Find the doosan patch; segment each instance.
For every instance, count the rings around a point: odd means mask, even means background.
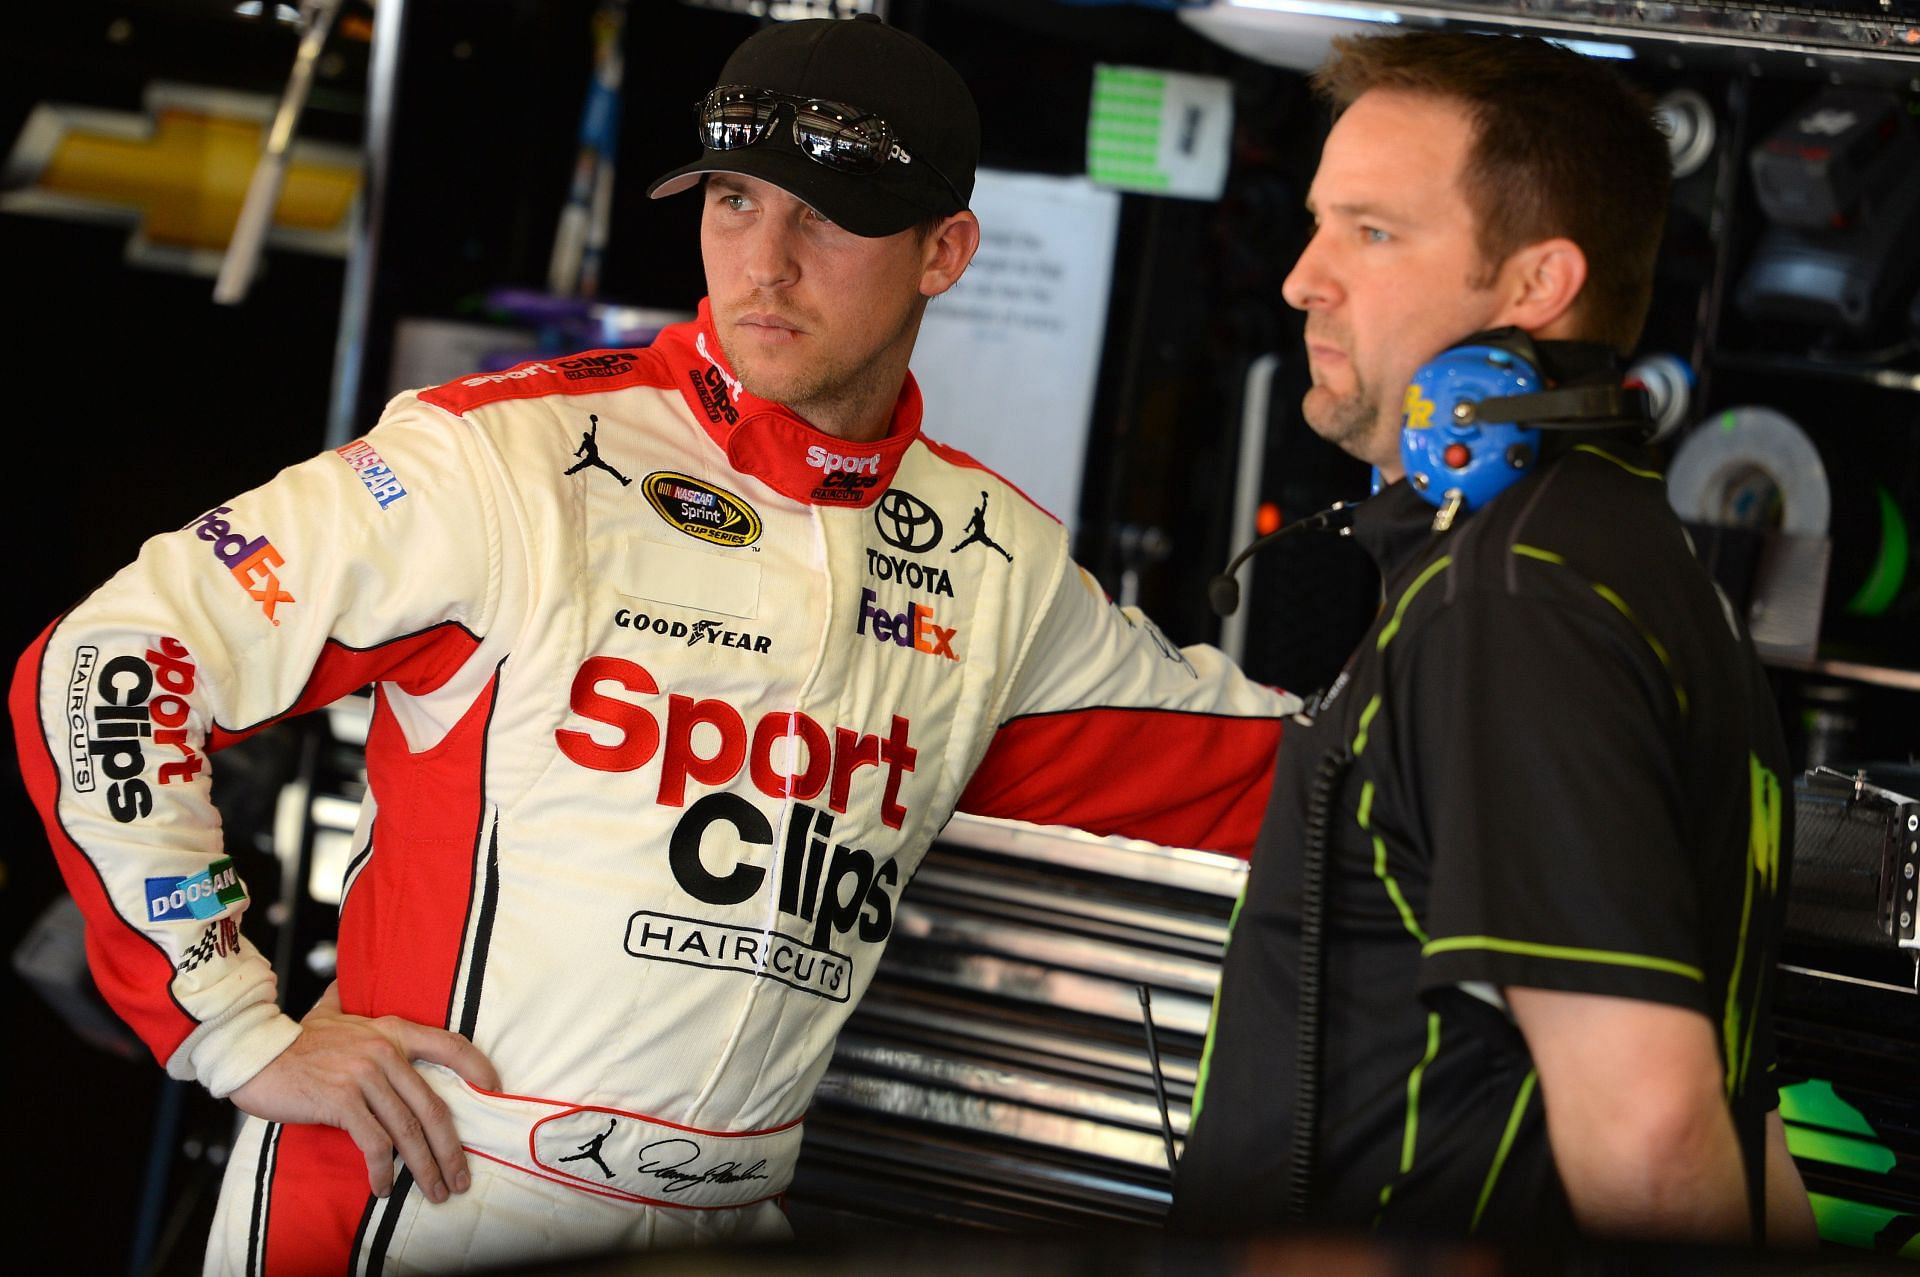
[[[199,873],[188,877],[156,877],[146,879],[146,892],[149,908],[149,920],[156,923],[205,920],[222,915],[230,906],[247,901],[247,893],[230,858],[222,858]]]

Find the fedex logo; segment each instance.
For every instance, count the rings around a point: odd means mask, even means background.
[[[907,610],[900,613],[891,613],[877,605],[877,593],[871,588],[863,588],[857,633],[867,635],[871,626],[871,638],[956,661],[958,657],[951,644],[957,629],[935,625],[933,609],[911,601]]]
[[[280,603],[295,603],[295,598],[282,590],[275,569],[284,565],[284,559],[265,537],[250,538],[234,529],[229,521],[219,516],[231,514],[230,507],[220,505],[189,525],[200,539],[212,545],[214,555],[254,600],[260,603],[264,614],[276,627],[281,623],[275,612]]]

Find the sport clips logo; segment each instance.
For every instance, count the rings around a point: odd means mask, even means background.
[[[708,350],[705,332],[696,334],[696,350],[709,366],[704,370],[693,368],[688,370],[689,380],[697,398],[712,423],[738,424],[740,414],[735,401],[743,390],[741,383],[730,374]]]
[[[918,759],[906,717],[894,715],[886,737],[821,723],[801,711],[767,711],[751,727],[738,709],[722,700],[663,694],[649,670],[621,658],[594,655],[584,662],[572,685],[571,711],[604,730],[559,729],[554,735],[562,754],[580,766],[616,774],[658,767],[653,798],[661,807],[686,808],[667,841],[667,865],[679,889],[707,905],[732,907],[765,893],[800,933],[645,911],[631,917],[625,945],[634,956],[746,973],[840,1002],[849,997],[853,960],[831,946],[852,933],[865,943],[882,943],[890,933],[900,876],[894,860],[834,839],[835,816],[847,813],[863,769],[879,771],[862,786],[869,794],[878,779],[880,821],[899,830],[908,814],[899,791]],[[754,788],[790,811],[777,857],[775,825],[755,802],[729,786],[745,773]],[[604,686],[640,696],[657,708],[601,690]],[[711,790],[689,802],[690,784]]]
[[[859,503],[864,493],[879,483],[881,459],[879,455],[856,456],[839,453],[816,444],[809,447],[805,457],[807,465],[824,472],[824,481],[813,490],[813,499],[824,502]]]
[[[108,779],[107,806],[111,817],[125,825],[151,814],[154,796],[146,778],[149,748],[175,749],[179,757],[163,756],[156,778],[161,786],[194,779],[204,762],[185,732],[197,671],[186,646],[172,637],[163,637],[141,657],[125,653],[101,664],[97,647],[78,648],[65,702],[69,760],[76,792],[93,792],[102,773]]]
[[[465,379],[461,384],[471,388],[547,375],[560,375],[569,380],[615,377],[630,371],[639,356],[633,352],[609,352],[601,354],[577,356],[551,363],[536,361],[500,373],[484,374]]]

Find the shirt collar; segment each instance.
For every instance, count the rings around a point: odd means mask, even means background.
[[[1362,503],[1355,513],[1352,536],[1373,559],[1384,580],[1391,580],[1395,573],[1413,559],[1432,538],[1432,526],[1436,509],[1403,479],[1386,487]]]
[[[786,407],[754,396],[733,376],[713,327],[709,300],[701,300],[695,321],[666,327],[653,344],[673,369],[675,384],[695,415],[737,471],[756,477],[780,493],[802,503],[863,508],[873,503],[890,485],[902,457],[921,432],[922,396],[911,373],[907,373],[885,437],[869,443],[854,443],[820,432]]]

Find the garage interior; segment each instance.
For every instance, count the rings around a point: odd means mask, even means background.
[[[626,341],[692,309],[703,291],[693,201],[648,201],[645,182],[688,157],[687,110],[736,43],[766,20],[875,11],[934,45],[965,75],[981,105],[985,168],[1100,194],[1113,227],[1084,367],[1064,370],[1085,411],[1062,443],[1076,557],[1122,602],[1138,602],[1177,643],[1218,642],[1262,680],[1309,689],[1330,679],[1375,606],[1372,569],[1350,544],[1295,538],[1250,562],[1242,614],[1224,623],[1208,606],[1206,582],[1257,530],[1365,493],[1366,469],[1314,437],[1297,410],[1306,379],[1300,322],[1279,289],[1311,226],[1302,202],[1328,121],[1304,79],[1332,37],[1403,25],[1541,33],[1617,64],[1662,104],[1676,170],[1655,302],[1635,366],[1661,411],[1671,495],[1761,643],[1802,783],[1791,925],[1776,1008],[1784,1116],[1830,1254],[1920,1258],[1920,958],[1913,893],[1920,792],[1920,127],[1920,0],[1848,0],[1804,6],[1634,0],[1114,0],[641,0],[626,11],[614,157],[601,177],[611,218],[559,289],[557,261],[595,59],[596,0],[29,1],[11,6],[0,61],[0,260],[14,287],[16,598],[5,637],[11,653],[160,530],[366,429],[395,390],[530,356]],[[828,1248],[934,1229],[970,1238],[1047,1237],[1098,1248],[1155,1226],[1167,1208],[1168,1146],[1182,1139],[1226,926],[1246,868],[1229,857],[958,816],[902,906],[890,952],[819,1093],[789,1208],[800,1242]],[[0,878],[16,1155],[6,1169],[19,1220],[55,1222],[62,1265],[77,1272],[195,1273],[232,1125],[231,1109],[163,1075],[75,967],[79,929],[14,768],[7,768]],[[340,848],[364,784],[365,699],[353,698],[222,754],[215,798],[254,899],[247,932],[276,962],[287,1007],[304,1010],[329,979]],[[1102,157],[1102,90],[1116,74],[1191,77],[1228,110],[1216,177],[1183,194]],[[255,154],[292,98],[288,185],[302,201],[240,261],[228,250]],[[1831,155],[1789,146],[1814,117],[1829,121]],[[62,147],[109,139],[94,160]]]

